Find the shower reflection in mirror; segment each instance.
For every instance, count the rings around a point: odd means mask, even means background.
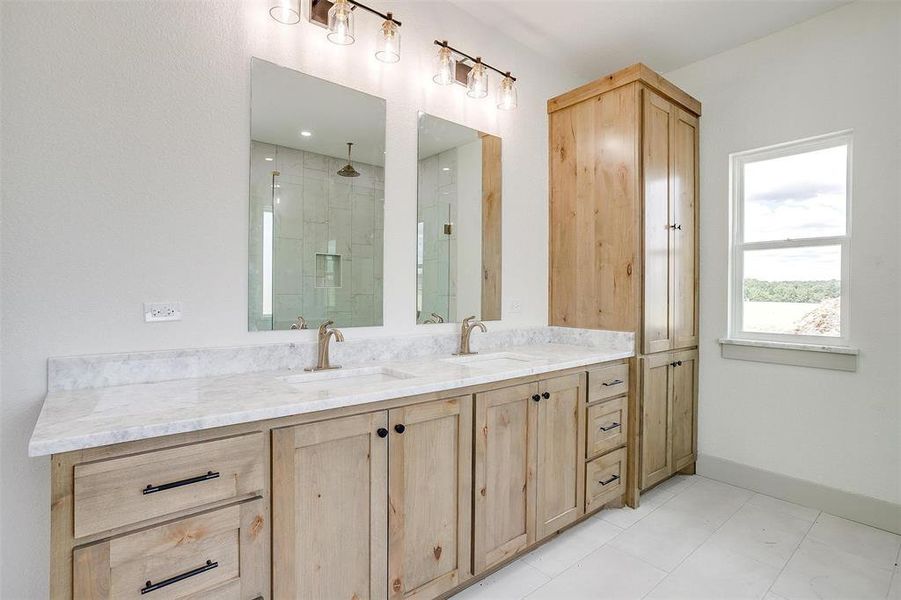
[[[338,327],[382,325],[383,308],[383,264],[385,120],[385,100],[257,59],[252,60],[250,203],[248,308],[250,330],[316,328],[322,321],[333,320]]]
[[[417,324],[432,324],[461,321],[464,316],[477,315],[483,320],[501,319],[501,138],[420,112],[419,130],[417,216],[417,261],[416,314]]]

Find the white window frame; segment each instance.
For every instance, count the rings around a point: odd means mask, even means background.
[[[731,197],[730,210],[731,238],[729,262],[729,340],[750,340],[825,346],[850,346],[850,271],[852,170],[853,138],[851,129],[825,135],[737,153],[730,154],[730,181]],[[744,242],[744,166],[750,163],[835,147],[847,145],[846,190],[846,229],[844,235],[759,242]],[[841,246],[841,337],[802,335],[747,331],[743,331],[743,294],[744,252],[750,250],[760,250],[810,247]]]

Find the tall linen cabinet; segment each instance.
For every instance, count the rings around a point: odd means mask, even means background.
[[[633,398],[628,485],[634,496],[679,471],[692,472],[696,457],[697,421],[698,265],[698,126],[701,103],[640,63],[549,100],[550,155],[549,248],[549,321],[551,325],[636,332],[636,356],[633,367]]]

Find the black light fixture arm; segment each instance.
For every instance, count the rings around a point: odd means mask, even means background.
[[[512,76],[509,71],[503,71],[481,60],[481,58],[473,57],[468,54],[450,46],[446,40],[442,41],[434,40],[434,44],[448,49],[452,52],[472,61],[477,62],[501,75],[505,77],[510,77],[511,80],[516,81],[516,78]],[[357,4],[352,0],[347,0],[353,4]]]
[[[384,14],[362,3],[355,0],[348,0],[348,3],[356,7],[360,8],[378,16],[385,20],[390,21],[394,23],[399,26],[403,26],[401,22],[393,18],[393,14],[390,12]]]

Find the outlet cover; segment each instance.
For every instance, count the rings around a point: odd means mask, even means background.
[[[146,323],[147,322],[178,321],[182,319],[182,310],[180,302],[167,302],[163,303],[144,303],[144,318]]]

